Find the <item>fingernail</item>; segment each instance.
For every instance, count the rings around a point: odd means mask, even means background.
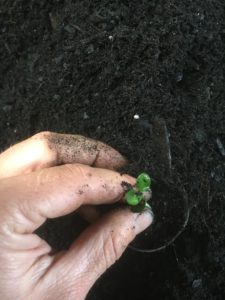
[[[136,182],[136,178],[133,177],[127,174],[123,174],[122,177],[123,181],[124,181],[132,185],[133,186],[134,186]]]
[[[137,234],[143,231],[152,224],[154,217],[153,213],[151,209],[147,209],[142,212],[138,214],[137,213],[136,221],[137,227],[136,225]]]

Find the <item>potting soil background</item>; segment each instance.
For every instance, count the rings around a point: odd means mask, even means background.
[[[119,261],[101,277],[90,292],[88,299],[139,299],[224,299],[225,295],[225,145],[225,83],[224,79],[225,61],[225,2],[221,0],[115,1],[29,0],[0,0],[0,151],[9,146],[40,131],[47,130],[65,133],[78,133],[107,142],[127,156],[131,162],[129,172],[134,175],[144,170],[157,177],[172,182],[173,186],[186,191],[191,209],[190,221],[185,231],[174,244],[162,252],[154,254],[140,254],[128,249]],[[48,222],[45,229],[46,238],[51,244],[60,249],[68,246],[75,235],[72,216]],[[163,121],[167,143],[161,155],[153,156],[164,146],[154,138],[157,120]],[[135,113],[139,115],[139,120],[134,118]],[[168,156],[171,150],[171,162]]]

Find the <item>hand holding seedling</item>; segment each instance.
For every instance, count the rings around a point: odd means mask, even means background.
[[[69,250],[53,254],[50,245],[34,233],[48,218],[56,218],[70,213],[76,210],[81,210],[84,214],[93,209],[95,205],[114,203],[124,198],[123,181],[133,186],[137,183],[135,179],[127,175],[122,176],[113,170],[123,166],[127,161],[115,150],[100,142],[79,136],[58,134],[46,132],[38,134],[27,140],[12,147],[0,155],[0,299],[33,299],[84,299],[90,288],[102,273],[119,258],[129,243],[152,222],[152,215],[146,211],[140,214],[132,213],[129,208],[119,209],[99,218],[86,229],[71,246]],[[134,192],[137,196],[137,188],[143,193],[138,181]]]

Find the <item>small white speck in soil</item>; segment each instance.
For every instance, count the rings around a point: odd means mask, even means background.
[[[140,118],[141,117],[137,114],[136,114],[132,117],[136,120],[139,120]]]

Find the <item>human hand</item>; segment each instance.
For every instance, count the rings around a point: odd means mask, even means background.
[[[153,221],[150,213],[134,214],[128,209],[115,210],[100,218],[86,229],[71,246],[68,251],[62,251],[53,255],[47,243],[33,232],[44,223],[47,218],[54,218],[68,214],[86,205],[93,205],[113,203],[122,199],[124,193],[121,183],[124,181],[135,185],[135,179],[127,175],[122,175],[112,170],[120,167],[126,163],[125,159],[115,150],[105,144],[79,136],[42,132],[10,148],[0,155],[0,300],[75,299],[79,300],[85,298],[90,288],[101,274],[119,258],[129,243]]]

